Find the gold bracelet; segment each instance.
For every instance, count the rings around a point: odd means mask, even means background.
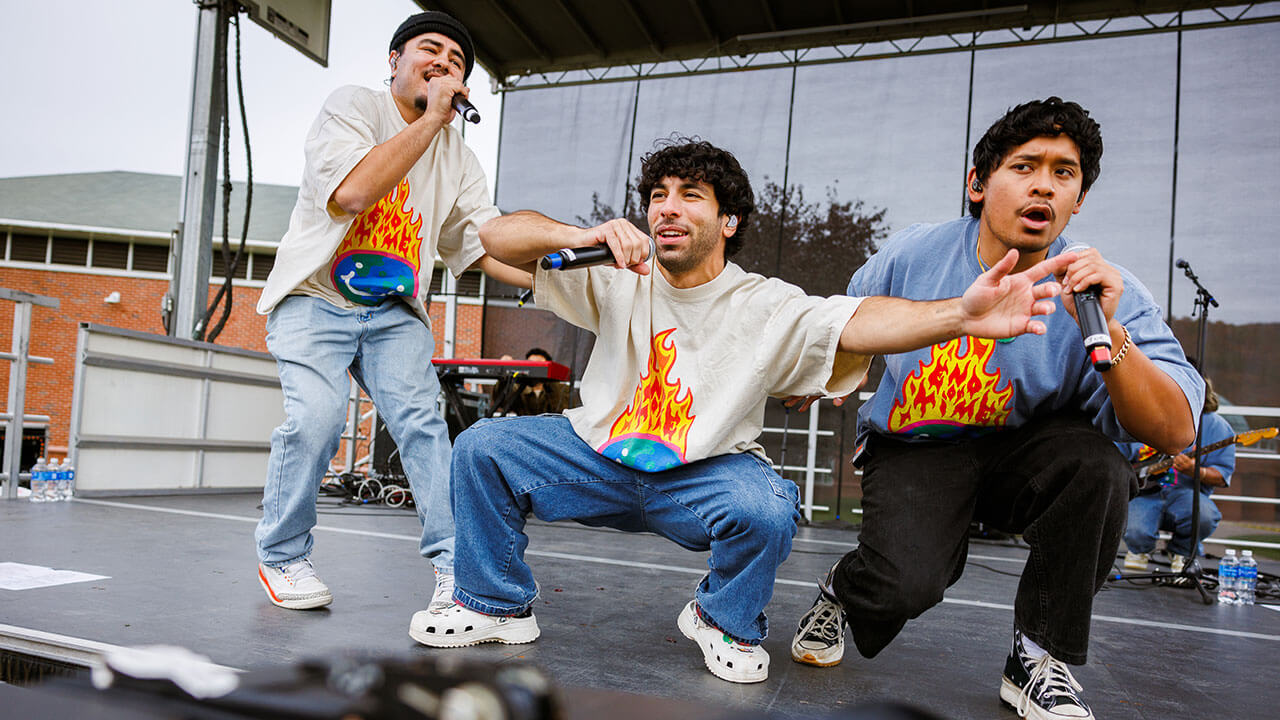
[[[1111,363],[1112,368],[1120,364],[1130,348],[1131,344],[1131,336],[1126,326],[1121,326],[1124,333],[1124,341],[1120,349],[1113,357]]]

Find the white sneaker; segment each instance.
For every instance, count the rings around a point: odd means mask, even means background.
[[[317,608],[329,605],[333,599],[329,589],[318,577],[309,559],[304,559],[280,568],[273,568],[262,564],[258,565],[258,579],[273,604],[284,608],[297,610]]]
[[[791,644],[791,656],[794,661],[820,667],[829,667],[841,663],[844,650],[844,613],[839,605],[820,592],[812,607],[801,619]]]
[[[703,654],[705,664],[712,674],[727,681],[739,683],[751,683],[764,681],[768,678],[769,655],[760,645],[749,645],[737,642],[718,629],[705,622],[697,613],[695,601],[690,601],[681,612],[678,618],[678,625],[683,635],[696,643]]]
[[[427,609],[438,608],[447,608],[455,603],[452,597],[455,585],[454,581],[454,577],[453,573],[443,572],[437,569],[435,572],[435,586],[432,598]]]
[[[810,609],[801,619],[791,644],[791,656],[794,661],[819,667],[829,667],[841,663],[844,650],[844,633],[845,615],[843,609],[835,599],[832,587],[837,561],[818,585],[819,593]]]
[[[1081,697],[1082,687],[1075,679],[1066,665],[1047,653],[1038,659],[1033,659],[1027,655],[1023,647],[1021,635],[1015,632],[1013,651],[1008,656],[1001,683],[1000,697],[1003,702],[1015,709],[1019,716],[1035,720],[1094,720],[1094,716],[1086,702]]]
[[[468,646],[486,642],[497,642],[505,644],[520,644],[532,642],[540,635],[540,630],[532,613],[524,617],[486,615],[452,602],[448,606],[430,607],[413,615],[408,634],[418,642],[428,646],[443,648]]]
[[[1171,558],[1170,569],[1171,573],[1178,574],[1182,573],[1185,568],[1188,558],[1189,557],[1177,554],[1171,554]]]
[[[1149,553],[1142,553],[1126,552],[1123,565],[1125,569],[1132,570],[1144,570],[1148,569]]]

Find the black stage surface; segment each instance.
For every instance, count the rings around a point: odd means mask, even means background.
[[[543,636],[530,646],[485,645],[461,650],[432,650],[417,644],[406,635],[410,615],[426,606],[432,591],[431,565],[416,555],[417,523],[412,511],[338,505],[323,498],[313,562],[336,596],[331,608],[299,612],[270,605],[256,579],[253,532],[258,494],[107,498],[39,505],[21,501],[0,502],[3,560],[104,575],[109,579],[24,590],[0,590],[0,625],[0,646],[27,629],[108,645],[179,644],[230,667],[250,669],[355,649],[401,657],[452,652],[499,662],[517,658],[533,662],[566,688],[589,700],[601,690],[648,695],[649,717],[730,717],[746,709],[780,718],[808,718],[878,700],[907,701],[949,718],[1016,718],[997,698],[1012,625],[1012,596],[1027,550],[1014,544],[974,542],[965,574],[940,605],[908,625],[896,641],[875,660],[861,659],[849,645],[844,663],[828,670],[799,665],[789,660],[790,633],[815,596],[814,580],[857,539],[851,531],[802,527],[768,608],[773,630],[764,645],[773,658],[767,682],[734,686],[707,673],[699,652],[677,629],[675,619],[705,569],[705,555],[685,551],[660,538],[561,524],[531,523],[529,559],[544,591],[535,608]],[[1277,717],[1280,694],[1273,682],[1280,664],[1280,613],[1271,608],[1204,606],[1193,590],[1122,583],[1109,586],[1096,598],[1089,664],[1074,670],[1099,718]],[[570,718],[605,714],[579,705]],[[1276,563],[1263,561],[1264,571],[1277,572]]]

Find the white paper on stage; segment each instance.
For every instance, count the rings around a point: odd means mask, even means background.
[[[22,590],[110,578],[105,576],[66,570],[57,570],[46,567],[13,562],[0,562],[0,589],[9,590]]]

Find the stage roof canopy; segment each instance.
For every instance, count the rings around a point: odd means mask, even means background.
[[[872,43],[941,35],[965,35],[1010,29],[1031,32],[1035,28],[1076,23],[1099,24],[1111,18],[1144,16],[1157,31],[1176,22],[1178,12],[1222,8],[1221,20],[1233,19],[1246,4],[1192,0],[1031,0],[1025,3],[951,0],[897,0],[870,3],[857,0],[483,0],[417,0],[422,7],[448,12],[466,23],[477,46],[478,61],[496,78],[631,64],[690,60],[712,56],[731,56],[843,44]]]

